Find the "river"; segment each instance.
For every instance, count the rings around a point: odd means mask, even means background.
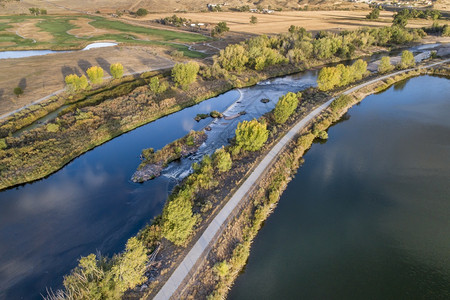
[[[56,53],[73,52],[71,51],[66,51],[44,50],[15,50],[13,51],[0,51],[0,59],[9,59],[29,57],[46,55]],[[80,50],[74,50],[77,51],[84,51],[97,48],[110,47],[119,45],[117,43],[107,42],[95,42],[97,43],[92,43],[88,45],[84,48]]]
[[[399,83],[380,94],[368,96],[361,104],[350,109],[342,121],[329,129],[329,138],[326,143],[314,144],[304,157],[305,161],[283,194],[277,207],[255,239],[247,266],[230,292],[228,299],[450,299],[450,117],[450,81],[444,78],[423,76]]]
[[[41,299],[40,294],[45,294],[46,288],[61,288],[63,276],[76,266],[78,257],[98,251],[108,255],[122,251],[126,241],[154,217],[160,213],[168,194],[175,184],[189,173],[191,164],[225,144],[233,135],[238,122],[256,118],[273,109],[278,98],[290,91],[295,92],[316,84],[317,71],[308,71],[296,75],[264,81],[252,87],[231,91],[148,124],[114,139],[82,155],[54,174],[42,180],[0,192],[0,299]],[[201,147],[198,154],[170,165],[160,178],[138,185],[129,180],[139,164],[139,156],[142,149],[151,147],[158,149],[193,130],[200,130],[207,125],[213,129],[208,133],[208,139]],[[199,113],[208,113],[215,109],[230,116],[245,110],[247,115],[231,120],[218,120],[206,119],[197,123],[193,118]],[[272,99],[267,105],[259,101],[263,98]]]
[[[61,288],[63,276],[76,266],[78,257],[99,251],[107,255],[122,251],[126,241],[154,217],[160,213],[168,194],[176,183],[189,174],[191,164],[225,144],[233,137],[236,126],[241,121],[256,118],[273,109],[279,97],[289,92],[296,92],[316,84],[317,71],[307,71],[296,75],[267,80],[252,87],[231,91],[141,127],[114,139],[82,155],[54,174],[44,179],[0,192],[0,299],[41,299],[40,294],[45,294],[46,288]],[[196,155],[171,164],[161,177],[143,184],[132,183],[129,179],[139,164],[139,156],[142,149],[151,147],[158,149],[170,142],[183,136],[191,130],[200,130],[209,124],[213,131],[207,132],[209,138]],[[209,113],[212,109],[232,115],[246,110],[246,115],[229,121],[205,119],[198,123],[193,118],[199,113]],[[259,101],[265,97],[272,101],[265,104]]]

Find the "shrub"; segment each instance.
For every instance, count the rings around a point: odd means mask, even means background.
[[[216,150],[212,157],[214,166],[219,172],[225,172],[231,169],[232,163],[231,155],[230,155],[223,147],[217,150]]]
[[[3,138],[1,138],[0,141],[0,150],[4,150],[3,149],[7,148],[7,144],[5,139]]]
[[[101,84],[103,81],[104,71],[101,67],[97,66],[92,66],[94,67],[89,68],[86,72],[90,80],[93,84]]]
[[[111,74],[114,79],[119,79],[123,76],[124,72],[124,69],[122,64],[120,63],[113,63],[115,64],[111,64],[110,69]]]
[[[386,73],[391,71],[395,68],[394,67],[390,62],[390,57],[388,56],[384,56],[386,57],[382,57],[380,64],[378,67],[378,72],[381,73]]]
[[[229,273],[230,269],[226,261],[222,261],[222,262],[215,264],[214,269],[218,276],[222,278],[227,276]]]
[[[15,87],[13,91],[16,96],[18,97],[24,93],[22,88],[20,87]]]
[[[169,54],[173,57],[180,58],[184,57],[184,53],[182,51],[174,50]]]
[[[268,134],[267,125],[264,123],[259,123],[255,118],[251,121],[244,121],[238,124],[236,131],[236,142],[238,146],[244,150],[251,151],[256,151],[260,149],[268,139]]]
[[[161,94],[166,91],[168,87],[167,83],[161,83],[159,79],[159,77],[155,76],[150,79],[149,87],[152,92],[157,95]]]
[[[49,123],[46,127],[47,131],[50,132],[58,132],[59,130],[59,125],[54,123]]]
[[[187,88],[188,85],[193,83],[196,81],[197,75],[199,71],[199,65],[195,62],[184,63],[179,63],[174,66],[172,70],[172,78],[176,85],[180,85],[183,88]]]
[[[250,24],[257,24],[258,22],[258,20],[256,16],[251,16],[250,20]]]
[[[280,97],[278,102],[274,110],[274,118],[276,123],[282,124],[286,122],[288,118],[292,115],[298,106],[299,100],[296,94],[291,92],[289,92],[289,93],[285,95]]]
[[[136,15],[139,16],[145,16],[149,13],[148,12],[147,10],[143,8],[139,8],[136,12]]]
[[[404,69],[411,67],[414,67],[416,63],[413,55],[410,51],[406,50],[405,50],[402,52],[401,61],[399,65],[399,68]]]

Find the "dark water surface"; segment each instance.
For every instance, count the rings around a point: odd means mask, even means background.
[[[187,175],[193,161],[201,159],[202,155],[211,153],[232,138],[238,122],[258,117],[274,108],[278,97],[290,91],[295,92],[316,84],[317,71],[309,71],[297,75],[268,80],[249,88],[231,91],[153,122],[114,139],[77,158],[58,172],[42,180],[0,192],[0,299],[41,299],[40,293],[45,294],[46,287],[61,288],[63,276],[76,266],[78,257],[98,251],[108,255],[122,251],[126,241],[155,216],[160,213],[169,192],[177,182]],[[205,119],[198,123],[193,119],[197,113],[208,113],[214,110],[225,112],[229,116],[245,110],[247,115],[230,121],[216,120],[211,124],[212,131],[208,132],[208,139],[195,156],[170,165],[160,178],[141,184],[135,184],[129,180],[139,163],[139,155],[142,149],[152,147],[158,150],[168,143],[185,135],[191,130],[200,130],[213,120]],[[260,102],[261,98],[270,98],[271,102],[264,104]]]
[[[282,196],[278,206],[255,239],[247,267],[230,292],[229,299],[450,299],[450,80],[442,78],[422,76],[391,88],[381,94],[369,96],[359,105],[351,109],[348,114],[349,120],[336,125],[329,130],[329,140],[324,144],[315,144],[305,156],[305,162]]]

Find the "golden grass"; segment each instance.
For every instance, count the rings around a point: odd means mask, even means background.
[[[393,12],[382,11],[380,15],[380,19],[376,21],[367,20],[365,17],[371,11],[288,11],[276,12],[272,14],[261,14],[234,12],[196,13],[181,13],[177,15],[189,19],[195,22],[200,22],[214,24],[225,21],[230,28],[231,31],[256,34],[275,34],[287,32],[288,28],[292,25],[304,27],[308,31],[330,30],[334,31],[351,30],[365,26],[370,27],[391,26]],[[426,20],[409,20],[409,27],[421,27],[432,24],[432,21]],[[173,15],[173,13],[159,13],[157,14],[151,14],[144,18],[144,20],[154,20]],[[251,15],[258,17],[258,23],[254,25],[249,23]]]

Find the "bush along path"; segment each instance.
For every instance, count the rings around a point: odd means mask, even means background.
[[[190,250],[153,299],[160,300],[180,297],[179,293],[185,283],[196,271],[196,269],[206,257],[213,246],[216,243],[224,229],[228,226],[236,213],[265,173],[265,172],[277,159],[287,145],[292,142],[301,130],[306,128],[311,121],[330,107],[332,111],[342,113],[350,107],[361,100],[355,101],[349,95],[388,79],[402,75],[408,75],[408,71],[413,76],[421,74],[413,69],[407,69],[383,76],[360,84],[343,92],[340,97],[334,97],[318,107],[311,112],[305,117],[296,123],[265,156],[220,211],[209,224]],[[367,95],[385,88],[391,84],[387,83],[364,92],[364,97]],[[420,67],[422,70],[446,63],[450,61],[450,59]],[[332,123],[329,119],[327,128]]]

